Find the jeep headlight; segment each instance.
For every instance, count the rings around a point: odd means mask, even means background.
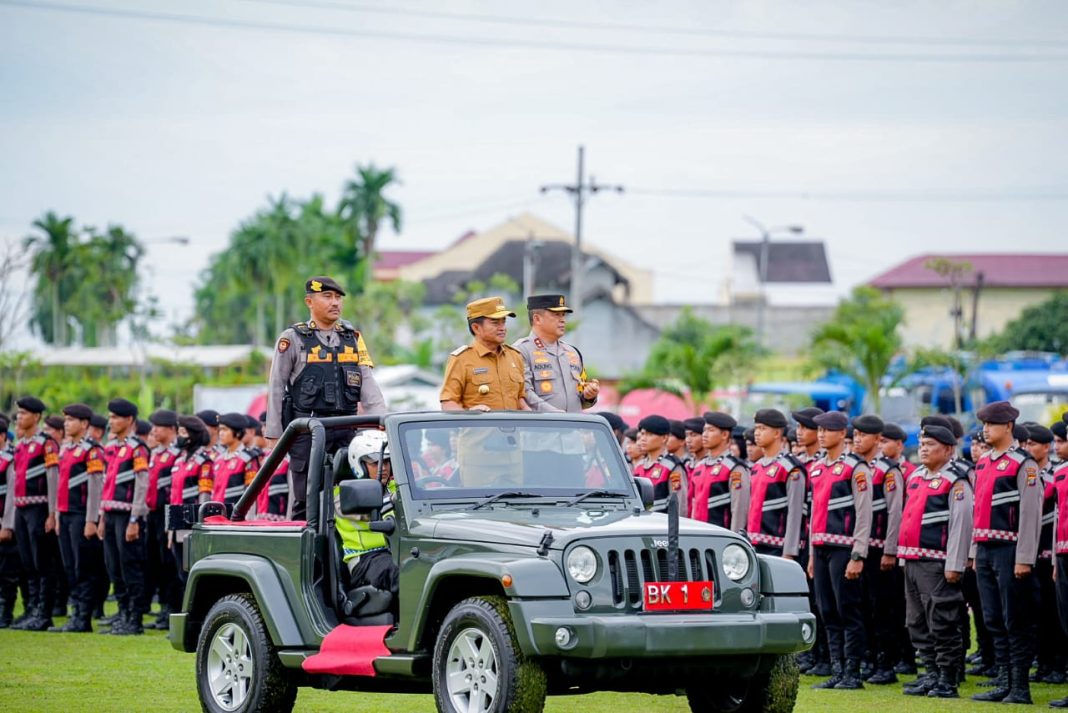
[[[594,578],[597,572],[597,559],[595,554],[589,547],[583,546],[578,546],[571,550],[567,557],[566,561],[568,572],[572,579],[579,583],[585,584]]]
[[[739,581],[746,577],[749,572],[750,566],[750,559],[745,548],[738,544],[731,544],[723,549],[723,568],[726,575],[733,581]]]

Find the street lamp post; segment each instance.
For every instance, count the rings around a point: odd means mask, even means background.
[[[775,233],[789,232],[795,235],[800,235],[804,233],[804,227],[797,224],[778,226],[769,228],[759,221],[748,215],[743,215],[743,219],[758,230],[761,237],[761,243],[758,258],[759,299],[758,308],[758,325],[757,330],[759,343],[763,347],[765,340],[767,297],[767,281],[771,236]]]

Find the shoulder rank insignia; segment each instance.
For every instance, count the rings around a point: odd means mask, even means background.
[[[456,349],[451,352],[451,356],[458,356],[471,347],[468,345],[462,345]]]

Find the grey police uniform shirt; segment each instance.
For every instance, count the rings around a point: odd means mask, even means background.
[[[516,341],[513,345],[523,356],[526,387],[526,400],[532,410],[544,412],[579,412],[593,405],[594,401],[584,401],[578,392],[578,386],[583,368],[581,353],[573,346],[561,341],[551,344],[546,343],[538,344],[535,335],[531,334]],[[551,384],[551,390],[543,392],[543,384]]]
[[[972,485],[966,478],[957,480],[950,492],[949,503],[949,512],[950,516],[946,547],[947,553],[944,572],[964,572],[969,558],[972,538],[974,495]],[[926,481],[948,477],[942,470],[932,473],[924,466],[919,466],[910,478],[921,478]]]
[[[267,417],[263,435],[268,438],[279,438],[284,430],[282,423],[282,404],[287,386],[294,383],[306,364],[303,342],[293,328],[288,328],[279,336],[272,361],[269,386]],[[374,378],[372,367],[359,366],[362,379],[360,403],[360,413],[371,415],[385,413],[388,407],[380,388]],[[340,333],[334,329],[314,329],[319,342],[325,346],[332,348],[340,345]],[[279,346],[285,338],[289,342],[285,351],[280,351]]]

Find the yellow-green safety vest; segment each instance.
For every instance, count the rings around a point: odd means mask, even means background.
[[[335,486],[333,490],[335,517],[335,526],[342,541],[343,555],[343,561],[347,562],[364,554],[389,548],[385,534],[369,531],[370,520],[359,520],[340,514],[340,486]],[[395,486],[392,480],[387,488],[390,493],[395,491]],[[392,510],[384,517],[394,517]]]

